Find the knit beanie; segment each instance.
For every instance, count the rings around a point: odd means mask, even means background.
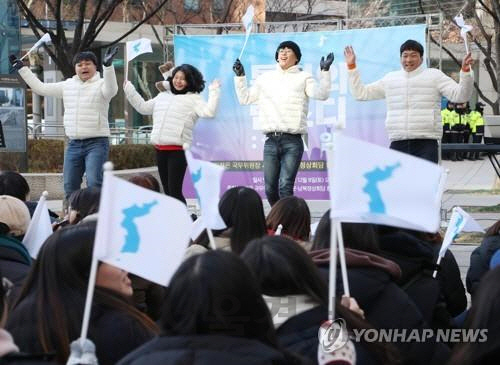
[[[292,50],[294,53],[297,59],[297,63],[300,62],[301,56],[301,52],[299,47],[295,42],[291,41],[285,41],[281,43],[280,43],[276,51],[275,56],[275,60],[278,61],[278,54],[280,49],[288,48]]]

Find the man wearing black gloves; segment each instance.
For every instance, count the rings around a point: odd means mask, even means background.
[[[65,132],[69,140],[64,157],[63,173],[65,197],[69,197],[73,191],[80,189],[83,175],[85,173],[88,186],[101,186],[103,177],[102,164],[108,160],[110,132],[108,122],[108,112],[110,100],[116,95],[118,88],[112,60],[117,52],[117,48],[111,48],[106,51],[103,61],[103,79],[97,71],[97,59],[94,53],[89,51],[81,52],[74,57],[73,62],[76,75],[63,81],[54,83],[43,83],[31,72],[29,68],[24,66],[22,61],[11,55],[10,59],[13,69],[18,71],[20,75],[33,91],[40,95],[62,98],[64,105],[64,124]]]
[[[243,66],[238,58],[233,66],[235,88],[239,103],[243,105],[257,103],[259,107],[259,120],[261,128],[267,137],[264,147],[264,175],[266,196],[271,206],[281,198],[292,195],[294,184],[304,149],[302,137],[307,131],[307,119],[309,98],[324,100],[328,99],[330,92],[330,74],[329,69],[334,59],[333,52],[321,58],[320,65],[321,70],[319,83],[315,81],[312,75],[300,69],[298,65],[301,58],[301,52],[299,46],[291,41],[285,41],[278,46],[275,56],[277,62],[276,69],[265,73],[259,76],[252,87],[248,88]]]

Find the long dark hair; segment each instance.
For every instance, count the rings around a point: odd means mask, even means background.
[[[213,230],[214,236],[220,236],[227,228],[229,231],[231,249],[234,253],[239,254],[243,251],[246,245],[253,239],[263,237],[266,233],[266,228],[264,211],[262,201],[257,192],[253,189],[241,186],[237,186],[226,191],[221,198],[219,202],[219,212],[227,227],[225,230]],[[208,247],[208,237],[205,231],[195,241],[195,243]]]
[[[169,284],[163,307],[163,314],[160,321],[162,329],[166,335],[183,335],[212,334],[233,336],[254,339],[278,349],[276,336],[269,312],[263,298],[255,277],[242,260],[233,253],[220,250],[215,250],[188,258],[177,270]]]
[[[282,236],[267,236],[262,238],[253,240],[249,243],[241,255],[241,257],[254,273],[259,283],[264,294],[271,296],[283,296],[305,294],[312,298],[319,304],[326,306],[328,305],[328,289],[327,284],[322,278],[317,268],[304,249],[292,240]]]
[[[18,300],[13,309],[13,314],[18,310],[22,311],[23,320],[28,320],[37,324],[37,337],[44,352],[55,352],[57,360],[64,363],[69,355],[70,342],[78,338],[80,334],[86,293],[90,270],[96,226],[96,222],[86,222],[75,226],[68,226],[57,231],[47,239],[40,250],[35,264],[29,274],[22,289]],[[156,325],[146,316],[133,307],[122,297],[114,291],[96,286],[94,294],[93,303],[126,313],[147,331],[153,334],[158,331]],[[23,306],[24,302],[28,298],[34,298],[35,307]]]
[[[378,240],[377,230],[373,224],[359,223],[341,223],[343,239],[345,247],[377,254],[380,250]],[[322,217],[317,227],[312,247],[312,250],[316,250],[330,248],[330,235],[331,231],[330,210],[328,210]]]
[[[307,295],[326,308],[328,307],[328,287],[312,260],[305,250],[292,240],[281,236],[268,236],[249,243],[241,257],[254,273],[262,289],[263,293],[270,296]],[[369,350],[384,364],[395,364],[399,362],[397,350],[390,344],[362,342],[365,347]],[[345,319],[348,329],[373,329],[374,327],[361,317],[340,304],[340,300],[336,297],[335,311],[341,318]],[[325,321],[327,314],[325,310]]]
[[[187,64],[182,64],[182,65],[175,67],[171,75],[167,79],[170,85],[170,89],[173,94],[184,94],[188,92],[198,93],[202,92],[205,86],[205,82],[202,74],[198,69],[191,65]],[[175,75],[178,71],[182,71],[184,73],[187,85],[183,90],[176,90],[173,84],[173,79]]]
[[[75,224],[79,222],[87,216],[98,212],[99,208],[101,189],[98,187],[89,187],[77,190],[72,193],[69,198],[69,205],[70,209],[77,211],[76,221],[71,223]]]
[[[288,196],[277,201],[272,207],[266,219],[267,228],[276,231],[279,224],[283,225],[282,233],[294,239],[305,241],[309,240],[310,234],[311,217],[309,208],[304,199],[294,196]]]
[[[26,180],[22,175],[17,172],[13,171],[0,171],[0,195],[9,195],[17,198],[24,202],[26,200],[30,190],[29,186]]]
[[[500,313],[500,281],[500,267],[491,270],[482,278],[478,289],[474,296],[474,300],[471,307],[464,328],[478,331],[487,330],[487,333],[479,332],[488,337],[481,341],[481,334],[478,340],[473,342],[468,341],[454,347],[452,355],[449,364],[471,365],[476,364],[492,364],[497,363],[500,356],[500,344],[497,339],[500,335],[500,323],[498,320]]]

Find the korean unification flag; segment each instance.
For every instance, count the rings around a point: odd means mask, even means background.
[[[45,241],[53,232],[46,200],[47,192],[44,192],[38,202],[27,230],[22,242],[26,247],[32,258],[36,259],[39,251]]]
[[[127,41],[126,44],[126,60],[129,61],[133,60],[136,57],[144,53],[151,53],[152,51],[151,40],[150,40],[146,38],[142,38],[132,41]]]
[[[431,232],[435,232],[439,229],[440,221],[440,208],[445,176],[443,169],[434,163],[386,148],[348,137],[336,133],[334,139],[333,160],[330,151],[329,158],[334,163],[329,166],[329,174],[331,205],[331,217],[344,222],[361,222],[381,224]]]
[[[109,172],[105,172],[101,197],[94,251],[94,256],[102,261],[161,285],[166,285],[182,261],[188,244],[192,226],[192,221],[185,205],[177,199],[143,188],[116,177]]]
[[[218,207],[219,202],[221,181],[224,168],[211,162],[195,159],[189,149],[185,149],[186,158],[193,183],[200,206],[202,215],[206,228],[213,229],[224,229],[226,226],[219,212]]]
[[[453,242],[457,237],[461,231],[470,232],[484,232],[483,228],[466,212],[462,208],[458,207],[454,207],[452,213],[439,253],[439,257],[444,257],[446,251]]]

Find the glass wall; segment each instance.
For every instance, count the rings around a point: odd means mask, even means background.
[[[0,74],[8,74],[9,72],[10,64],[7,57],[12,53],[19,57],[20,47],[20,19],[18,9],[15,0],[1,0],[0,3]]]

